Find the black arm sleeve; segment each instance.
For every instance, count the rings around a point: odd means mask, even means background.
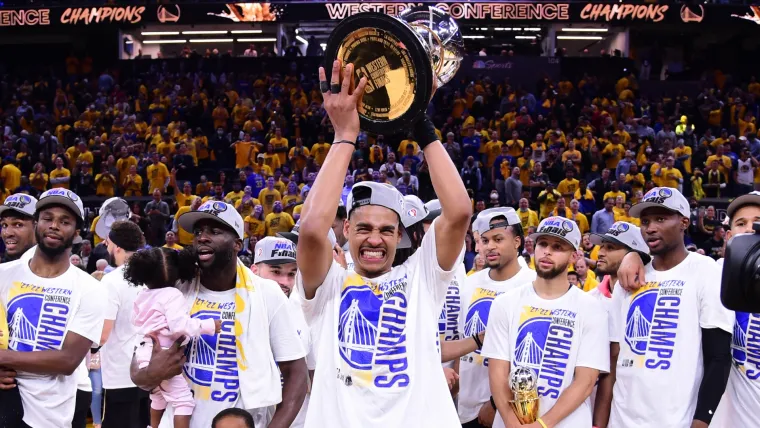
[[[705,422],[709,424],[723,394],[726,386],[729,374],[731,361],[730,349],[731,341],[731,334],[718,328],[703,329],[702,330],[702,347],[704,370],[704,374],[700,385],[696,410],[693,419]]]

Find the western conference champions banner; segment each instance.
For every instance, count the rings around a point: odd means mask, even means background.
[[[411,5],[432,4],[448,12],[459,22],[470,23],[529,21],[533,22],[606,23],[620,25],[633,25],[639,23],[702,25],[760,25],[760,7],[747,5],[701,5],[622,3],[563,3],[553,2],[531,3],[495,1],[466,2],[337,2],[292,1],[268,3],[223,3],[74,7],[0,9],[0,31],[11,28],[116,25],[124,27],[151,24],[207,24],[339,20],[359,12],[372,11],[394,15]]]

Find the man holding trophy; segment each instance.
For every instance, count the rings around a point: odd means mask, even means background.
[[[529,236],[535,241],[536,280],[505,293],[495,299],[490,311],[485,342],[480,355],[489,359],[489,383],[498,412],[493,427],[514,427],[524,425],[534,428],[556,427],[561,428],[590,427],[592,423],[592,410],[589,398],[600,372],[609,372],[609,340],[606,313],[598,301],[567,281],[568,266],[576,260],[581,240],[581,234],[575,222],[561,217],[549,217],[540,222],[537,232]]]
[[[435,87],[433,77],[442,83],[441,74],[433,74],[437,64],[446,59],[439,49],[434,57],[426,53],[424,39],[404,20],[377,14],[357,14],[338,24],[328,43],[326,58],[332,66],[332,78],[320,67],[320,88],[325,99],[324,106],[335,130],[334,143],[304,205],[301,215],[297,253],[299,273],[296,288],[303,297],[304,316],[312,331],[317,363],[306,427],[365,428],[417,427],[456,428],[461,426],[444,377],[438,345],[438,321],[452,277],[463,258],[464,240],[472,213],[470,201],[459,174],[423,111]],[[346,198],[347,219],[343,224],[355,270],[351,273],[333,260],[333,249],[325,237],[332,226],[346,173],[360,129],[385,134],[411,130],[423,151],[430,170],[431,181],[442,206],[442,214],[434,220],[417,251],[405,263],[392,268],[396,249],[409,247],[412,243],[400,220],[408,209],[400,192],[390,185],[372,182],[355,184]],[[435,8],[425,8],[431,20],[424,28],[437,28],[437,19],[446,20],[446,30],[457,25]],[[447,40],[440,34],[435,35],[436,43]]]

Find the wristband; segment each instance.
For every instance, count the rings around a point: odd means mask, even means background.
[[[536,422],[538,422],[542,427],[543,428],[548,428],[548,427],[543,421],[540,417],[539,417]]]
[[[424,150],[424,148],[433,142],[439,139],[435,131],[435,127],[428,117],[424,117],[414,125],[413,133],[415,140],[419,143],[420,148]]]
[[[492,395],[491,397],[490,395],[489,400],[492,407],[495,411],[498,410],[494,400]]]
[[[333,145],[342,144],[349,144],[355,147],[355,142],[348,140],[340,140],[339,141],[335,141],[331,144]]]
[[[478,336],[478,333],[476,333],[471,336],[475,342],[478,348],[478,349],[482,349],[483,344],[480,340]]]

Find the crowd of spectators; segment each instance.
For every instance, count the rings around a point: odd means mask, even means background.
[[[3,121],[0,175],[2,198],[17,191],[35,195],[51,187],[69,187],[86,200],[122,196],[134,205],[132,219],[142,227],[150,245],[165,245],[169,231],[180,246],[191,243],[191,235],[177,226],[174,218],[208,200],[224,200],[235,205],[245,220],[246,248],[252,248],[257,239],[290,229],[299,218],[301,205],[330,149],[332,127],[321,106],[322,96],[310,70],[255,73],[170,72],[157,61],[150,71],[133,78],[121,78],[118,70],[105,70],[99,76],[69,67],[68,75],[3,76],[0,88]],[[698,208],[699,199],[729,197],[748,192],[759,184],[760,143],[756,131],[760,85],[754,78],[744,86],[725,87],[706,81],[702,93],[664,95],[655,99],[641,96],[635,76],[596,76],[588,74],[579,79],[540,80],[534,88],[479,76],[455,81],[440,89],[428,108],[447,151],[458,166],[476,212],[501,204],[517,208],[526,231],[550,214],[573,218],[584,232],[602,232],[617,219],[636,223],[627,210],[654,186],[680,188],[692,203],[694,218],[689,237],[696,249],[718,258],[724,233],[714,207]],[[405,194],[416,194],[426,201],[435,198],[424,156],[411,135],[361,135],[346,179],[344,196],[354,182],[370,180],[392,184]],[[94,230],[95,214],[92,210],[88,230]],[[474,252],[469,252],[468,269],[474,264]],[[94,245],[101,240],[90,233]]]

